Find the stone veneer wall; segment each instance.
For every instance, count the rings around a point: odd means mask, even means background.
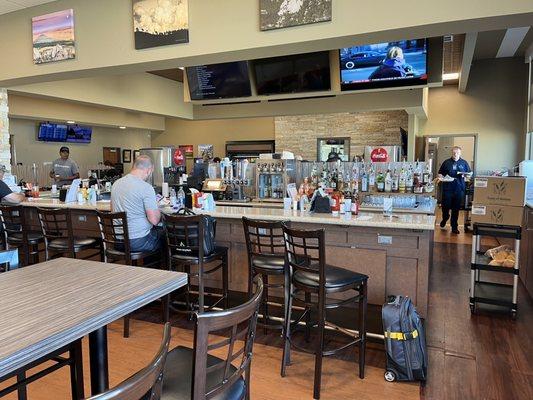
[[[5,165],[8,170],[11,170],[11,161],[10,140],[9,129],[8,106],[8,98],[7,89],[0,88],[0,164]]]
[[[288,150],[309,160],[316,160],[317,152],[317,138],[350,137],[350,157],[364,154],[364,146],[369,145],[401,145],[400,127],[408,131],[408,115],[404,110],[392,111],[326,114],[275,117],[275,131],[276,151]]]

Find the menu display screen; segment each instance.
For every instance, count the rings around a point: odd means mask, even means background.
[[[87,126],[71,125],[48,123],[41,123],[39,127],[38,136],[38,141],[59,142],[82,143],[90,143],[92,135],[92,128]]]
[[[248,64],[245,60],[238,62],[233,62],[198,66],[186,68],[187,77],[191,100],[221,99],[226,98],[247,97],[251,96],[251,89],[248,68]]]

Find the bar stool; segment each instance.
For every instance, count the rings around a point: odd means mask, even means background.
[[[138,266],[140,262],[143,267],[149,267],[160,266],[161,262],[161,250],[157,250],[150,252],[132,252],[131,250],[128,229],[127,216],[126,212],[113,212],[115,213],[97,211],[97,215],[103,247],[103,261],[107,263],[125,262],[124,264],[132,266]],[[123,337],[128,338],[130,333],[130,314],[124,317]],[[163,302],[163,316],[164,322],[168,322],[168,295]]]
[[[103,256],[101,250],[101,242],[95,238],[82,238],[74,236],[71,213],[71,209],[51,209],[37,208],[37,211],[45,244],[45,258],[47,261],[58,256],[64,256],[74,258],[82,251],[93,249],[98,249],[98,252],[84,257],[86,259],[92,258],[98,255],[103,260]]]
[[[243,226],[247,249],[248,263],[248,297],[251,297],[254,278],[260,274],[264,285],[262,301],[262,312],[263,314],[262,323],[258,322],[258,326],[263,326],[265,335],[269,329],[283,329],[283,323],[277,324],[269,324],[270,319],[269,310],[269,288],[284,288],[284,283],[279,284],[269,283],[269,276],[284,276],[285,272],[285,247],[282,226],[283,221],[266,221],[252,220],[246,217],[242,217]],[[283,316],[287,312],[284,308]]]
[[[13,248],[18,249],[22,254],[23,265],[27,266],[39,262],[39,245],[44,242],[44,238],[41,232],[30,231],[26,223],[24,207],[20,205],[2,205],[0,208],[0,217],[4,234],[4,238],[6,245],[6,250]]]
[[[198,313],[202,313],[207,309],[212,309],[222,302],[225,310],[228,308],[228,288],[229,284],[228,263],[228,247],[215,246],[213,251],[208,254],[205,253],[206,216],[200,215],[164,215],[164,221],[167,244],[167,264],[170,270],[177,265],[183,266],[189,278],[186,288],[186,296],[187,314],[196,311],[190,301],[191,286],[190,282],[191,278],[198,278]],[[205,278],[219,270],[222,270],[222,281],[223,287],[221,295],[216,293],[205,293]],[[206,308],[204,299],[205,295],[220,298],[213,304]],[[206,270],[205,264],[219,261],[218,265]],[[198,266],[198,272],[191,272],[191,266]],[[170,308],[178,312],[181,312],[170,304]]]
[[[286,288],[287,310],[285,318],[284,345],[281,373],[285,377],[286,367],[290,362],[290,351],[291,345],[301,351],[315,354],[314,398],[319,400],[321,387],[322,357],[332,355],[351,346],[357,345],[359,349],[359,378],[364,379],[366,338],[367,282],[368,276],[341,268],[332,266],[326,264],[325,229],[304,231],[292,229],[284,225],[283,229],[285,241],[287,266],[287,273],[290,277],[289,284]],[[314,350],[310,350],[296,345],[292,342],[291,322],[291,310],[293,301],[305,306],[305,311],[296,324],[306,316],[306,335],[312,326],[319,328]],[[358,303],[359,308],[358,335],[353,335],[348,330],[327,321],[326,311],[348,305]],[[348,343],[334,349],[324,350],[324,334],[326,326],[346,335],[353,339]],[[345,292],[350,290],[356,291],[356,295],[345,300],[333,300],[326,297],[331,294]],[[309,313],[314,309],[319,314],[317,323],[310,324]],[[297,297],[299,293],[304,293],[305,301]]]

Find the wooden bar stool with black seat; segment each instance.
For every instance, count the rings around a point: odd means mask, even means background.
[[[105,392],[86,399],[89,400],[127,400],[138,399],[145,400],[160,399],[162,385],[164,376],[163,372],[168,355],[168,351],[171,338],[171,327],[169,323],[165,323],[163,338],[159,349],[153,359],[147,366],[113,388]]]
[[[54,352],[43,357],[36,361],[5,376],[0,379],[0,383],[9,379],[16,377],[16,382],[0,390],[0,398],[17,390],[18,400],[27,400],[27,385],[67,365],[70,367],[71,383],[71,392],[73,400],[80,400],[84,398],[83,375],[82,346],[80,339],[59,349]],[[0,251],[0,272],[7,272],[18,268],[18,250],[9,250],[7,251]],[[27,377],[27,371],[46,362],[47,367]],[[68,357],[63,356],[64,353],[68,353]]]
[[[37,211],[45,244],[45,258],[47,261],[53,258],[62,257],[76,258],[80,252],[95,249],[99,251],[87,255],[82,258],[89,259],[98,256],[103,260],[103,255],[101,249],[101,243],[99,239],[87,237],[83,238],[74,235],[71,213],[71,209],[53,209],[37,208]]]
[[[164,222],[167,244],[167,265],[171,270],[177,266],[183,266],[189,278],[186,288],[186,312],[190,313],[195,311],[195,307],[200,314],[206,309],[211,309],[222,303],[224,308],[228,309],[228,287],[229,283],[228,260],[228,247],[217,246],[207,255],[205,251],[206,220],[207,216],[201,215],[164,215]],[[205,278],[219,270],[222,272],[222,294],[205,292]],[[198,303],[196,308],[190,301],[191,285],[191,278],[198,278]],[[204,298],[207,294],[212,297],[220,297],[214,303],[206,307]],[[206,270],[205,265],[215,262],[220,263]],[[197,266],[198,272],[191,272],[192,266]],[[171,302],[171,309],[181,312],[178,308],[173,307]]]
[[[98,211],[97,215],[100,231],[103,249],[103,261],[113,263],[122,262],[127,265],[136,266],[140,264],[144,267],[160,267],[162,259],[160,249],[149,252],[135,252],[131,251],[128,229],[127,216],[126,212],[104,212]],[[130,329],[130,315],[124,317],[124,337],[129,337]],[[168,295],[163,302],[163,318],[166,323],[168,320]]]
[[[292,229],[284,225],[283,229],[286,249],[287,275],[286,298],[288,302],[286,306],[287,312],[285,318],[284,342],[281,375],[285,377],[286,367],[290,362],[290,346],[315,355],[314,399],[319,399],[321,387],[322,357],[332,355],[351,346],[359,346],[359,378],[364,379],[366,339],[367,284],[368,276],[345,269],[326,264],[325,230],[300,230]],[[354,305],[358,302],[358,334],[353,334],[349,331],[327,320],[327,311],[346,306]],[[318,331],[314,350],[295,345],[292,336],[298,328],[297,324],[305,318],[307,336],[311,327],[316,327]],[[324,334],[327,326],[350,337],[350,342],[334,349],[324,349]],[[305,310],[302,316],[295,323],[291,324],[291,309],[294,302],[304,306]],[[345,300],[330,299],[329,295],[343,293],[349,291],[353,291],[357,294]],[[310,323],[310,314],[313,309],[318,315],[318,322]],[[305,299],[301,299],[300,294],[304,294]],[[291,331],[294,324],[295,330]]]
[[[6,250],[13,248],[18,249],[22,255],[21,259],[24,266],[30,265],[39,262],[39,245],[44,242],[44,238],[41,232],[30,231],[26,223],[24,207],[20,205],[0,205],[0,217],[2,224],[6,246]]]
[[[268,324],[271,322],[269,311],[269,306],[276,303],[269,303],[269,289],[285,287],[283,283],[273,283],[269,282],[269,277],[274,276],[283,277],[285,273],[285,247],[282,226],[283,221],[260,221],[242,217],[245,238],[247,247],[248,265],[248,295],[250,298],[252,291],[253,281],[258,274],[263,279],[264,289],[262,303],[262,323],[258,322],[258,326],[263,327],[265,335],[268,329],[283,329],[283,323]],[[285,308],[282,315],[285,316]]]
[[[250,398],[251,369],[258,311],[263,293],[263,283],[258,277],[256,289],[252,298],[245,303],[234,308],[222,311],[213,311],[194,315],[195,328],[193,349],[179,346],[169,352],[164,371],[164,377],[161,400],[202,400],[206,399],[227,400],[241,400]],[[225,358],[220,358],[211,354],[215,349],[218,354],[225,354]]]

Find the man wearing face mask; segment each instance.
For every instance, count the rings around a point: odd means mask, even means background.
[[[155,190],[147,181],[154,169],[152,160],[147,156],[140,156],[135,159],[131,172],[125,176],[119,179],[113,184],[111,192],[111,204],[113,212],[126,212],[131,251],[136,252],[151,252],[161,249],[163,242],[163,232],[157,226],[161,219],[161,214],[157,202]]]
[[[452,149],[452,157],[444,161],[438,172],[438,179],[441,180],[446,176],[453,178],[453,181],[442,181],[442,211],[443,217],[439,227],[444,228],[449,218],[452,229],[452,233],[459,234],[458,225],[458,217],[462,202],[465,196],[465,175],[471,172],[470,166],[465,160],[461,158],[461,147],[455,145]],[[451,211],[451,220],[450,217],[450,209]]]

